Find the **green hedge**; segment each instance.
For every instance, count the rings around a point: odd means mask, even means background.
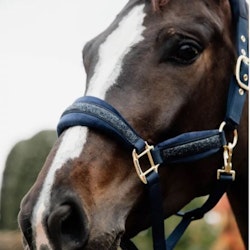
[[[55,141],[56,137],[55,131],[49,131],[40,132],[30,139],[23,141],[17,143],[13,148],[9,154],[7,158],[6,164],[3,176],[3,181],[1,193],[1,208],[0,229],[6,229],[10,230],[17,229],[17,216],[19,211],[19,207],[21,200],[30,188],[34,182],[51,148]]]

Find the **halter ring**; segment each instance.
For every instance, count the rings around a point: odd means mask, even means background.
[[[238,139],[238,134],[237,129],[234,129],[233,133],[234,137],[233,138],[233,142],[232,143],[228,143],[232,145],[232,149],[236,146]],[[223,121],[220,126],[219,128],[219,132],[222,132],[226,124],[226,123],[227,122]]]
[[[240,55],[237,60],[236,66],[236,70],[235,74],[237,81],[237,82],[241,89],[244,89],[245,91],[249,91],[249,85],[248,87],[246,83],[244,83],[249,81],[248,80],[248,74],[247,76],[248,71],[243,77],[243,78],[246,77],[246,79],[245,80],[243,79],[246,82],[244,82],[243,82],[240,77],[241,70],[241,66],[243,63],[249,65],[249,59],[248,57],[244,55]]]

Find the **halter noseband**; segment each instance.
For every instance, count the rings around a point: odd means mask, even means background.
[[[235,178],[235,172],[232,168],[231,158],[232,158],[233,149],[237,142],[237,127],[239,124],[248,89],[248,69],[249,65],[248,50],[248,11],[245,0],[230,0],[231,7],[234,21],[236,25],[236,47],[238,56],[235,75],[233,75],[231,79],[228,97],[226,116],[219,129],[185,133],[152,146],[143,140],[127,122],[117,110],[104,101],[95,97],[86,96],[78,99],[64,112],[57,127],[58,135],[68,128],[77,125],[85,126],[97,129],[116,137],[127,149],[132,151],[133,160],[137,174],[143,183],[147,185],[151,204],[152,224],[152,229],[154,250],[172,250],[180,238],[191,221],[202,218],[204,214],[214,207],[226,191],[228,186]],[[170,163],[184,163],[201,159],[219,152],[223,148],[224,167],[217,170],[217,179],[216,186],[204,204],[199,208],[183,213],[179,212],[177,215],[181,216],[182,220],[169,237],[165,241],[164,226],[164,221],[161,192],[160,192],[158,168]],[[132,250],[137,249],[133,243],[128,239],[124,239],[121,243],[122,249]],[[234,139],[232,143],[227,143],[224,130],[225,124],[234,134]],[[143,172],[140,165],[140,158],[147,157],[149,164],[149,168]]]

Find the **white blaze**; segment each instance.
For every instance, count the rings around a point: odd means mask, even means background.
[[[143,21],[146,14],[143,11],[144,5],[140,5],[133,8],[121,21],[118,26],[106,39],[103,44],[100,45],[98,53],[99,59],[95,67],[94,73],[89,83],[89,88],[87,91],[87,95],[91,95],[104,99],[107,91],[116,81],[121,72],[122,68],[122,63],[125,56],[131,49],[134,45],[143,40],[142,34],[145,28],[143,25]]]
[[[36,239],[36,245],[37,249],[40,249],[40,246],[43,244],[49,245],[42,223],[43,215],[46,210],[49,206],[51,188],[53,184],[55,176],[56,171],[62,167],[68,160],[73,159],[79,156],[82,151],[84,145],[86,141],[87,135],[87,128],[85,127],[76,126],[76,127],[69,128],[63,136],[62,141],[54,158],[44,182],[38,201],[34,208],[33,212],[32,221],[34,236]],[[37,239],[36,235],[38,235]]]
[[[143,40],[142,32],[144,31],[145,27],[143,26],[143,22],[145,15],[143,11],[144,5],[139,5],[132,8],[130,12],[125,16],[123,18],[116,29],[112,33],[108,35],[104,43],[100,45],[98,53],[99,59],[96,65],[93,76],[90,80],[87,95],[95,96],[104,99],[106,92],[116,81],[122,70],[122,64],[124,57],[131,49],[135,44]],[[76,126],[69,129],[65,132],[60,145],[51,165],[48,173],[46,177],[39,197],[37,203],[34,208],[32,219],[33,231],[37,249],[44,245],[50,246],[49,241],[46,236],[46,233],[42,225],[43,216],[49,206],[51,189],[54,182],[56,171],[60,169],[67,161],[78,157],[82,151],[87,138],[88,129],[85,127]]]

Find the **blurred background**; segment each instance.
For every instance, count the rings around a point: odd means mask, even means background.
[[[0,146],[0,250],[17,250],[22,249],[20,236],[16,219],[19,209],[20,200],[33,183],[49,151],[56,139],[55,129],[59,118],[63,110],[84,92],[85,75],[82,64],[81,52],[85,42],[92,38],[106,27],[128,0],[111,0],[99,1],[71,0],[0,0],[0,113],[1,117]],[[177,250],[184,249],[241,250],[243,247],[227,200],[224,198],[220,204],[201,221],[193,223],[177,246]],[[147,230],[139,234],[134,240],[141,250],[151,250],[151,231]],[[172,226],[178,222],[178,218],[172,218],[167,221],[166,232],[170,233]],[[201,202],[195,201],[194,206]]]

